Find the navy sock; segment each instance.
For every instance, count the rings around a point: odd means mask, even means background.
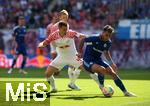
[[[17,61],[16,57],[13,61],[11,68],[13,68],[16,63],[16,59]]]
[[[115,84],[124,92],[126,92],[127,91],[123,83],[119,77],[116,77],[118,78],[114,80]]]
[[[104,86],[104,75],[102,74],[98,74],[98,77],[100,84]]]
[[[23,60],[21,67],[21,69],[23,69],[26,63],[26,57],[24,57]]]

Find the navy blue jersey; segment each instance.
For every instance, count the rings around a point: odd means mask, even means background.
[[[106,41],[102,41],[99,36],[93,36],[95,37],[91,37],[85,38],[85,41],[86,45],[85,52],[83,58],[84,61],[97,61],[101,60],[101,56],[103,52],[104,51],[108,51],[111,45],[111,40]]]
[[[21,26],[16,26],[13,30],[13,35],[15,38],[16,44],[17,42],[16,54],[21,54],[25,56],[27,55],[26,51],[25,38],[26,32],[27,34],[26,27],[25,26],[19,27]]]
[[[18,46],[22,46],[25,45],[25,36],[27,32],[26,27],[24,26],[20,27],[22,26],[16,26],[13,30],[13,36],[14,36],[16,41],[18,45]]]

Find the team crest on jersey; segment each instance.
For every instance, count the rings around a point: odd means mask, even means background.
[[[107,47],[107,44],[105,42],[104,47]]]

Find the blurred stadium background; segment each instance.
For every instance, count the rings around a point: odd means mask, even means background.
[[[150,0],[0,0],[0,67],[7,68],[11,66],[14,51],[11,49],[13,48],[12,41],[12,29],[16,24],[18,15],[24,15],[27,22],[28,33],[27,34],[26,39],[28,58],[26,67],[44,67],[48,65],[50,61],[50,56],[49,52],[50,48],[46,48],[42,51],[37,49],[37,44],[42,40],[46,38],[46,26],[53,21],[53,18],[60,10],[65,9],[69,12],[69,20],[70,28],[79,31],[88,35],[89,36],[98,35],[101,31],[104,25],[109,24],[113,26],[116,30],[112,40],[114,45],[111,48],[113,58],[120,68],[150,68]],[[20,57],[17,63],[18,68],[20,62],[23,59]]]
[[[47,37],[46,34],[46,26],[55,20],[54,16],[56,16],[62,9],[66,9],[69,14],[69,22],[70,28],[86,34],[88,36],[99,35],[102,29],[106,24],[110,24],[115,28],[115,32],[113,38],[112,37],[113,44],[111,48],[112,57],[117,64],[120,69],[119,74],[124,81],[123,81],[129,90],[133,91],[138,97],[132,98],[123,97],[122,93],[114,84],[110,78],[106,76],[105,84],[109,84],[113,86],[115,90],[115,92],[112,98],[104,98],[100,91],[93,81],[89,77],[86,73],[82,73],[76,83],[83,89],[80,91],[73,91],[67,88],[68,81],[67,76],[68,78],[66,69],[60,73],[59,77],[56,82],[59,92],[51,95],[50,102],[51,106],[70,106],[84,106],[82,105],[91,106],[96,106],[100,104],[102,106],[150,106],[150,92],[148,88],[150,88],[150,20],[150,0],[0,0],[0,106],[19,106],[27,106],[45,106],[42,101],[40,105],[38,102],[31,103],[33,102],[5,102],[5,82],[11,82],[14,84],[13,88],[17,90],[18,88],[18,81],[31,81],[32,83],[46,80],[44,75],[45,67],[49,64],[51,60],[50,51],[49,47],[43,49],[42,51],[37,48],[38,43]],[[26,67],[38,67],[36,68],[29,68],[25,69],[29,74],[25,75],[18,73],[18,69],[14,69],[14,72],[10,75],[7,74],[8,69],[11,65],[13,60],[13,54],[15,53],[14,49],[13,51],[14,45],[12,45],[12,35],[13,29],[17,24],[17,17],[21,15],[25,16],[28,32],[26,36],[26,40],[28,57]],[[17,61],[16,67],[20,67],[20,64],[22,60],[22,56],[21,55]],[[77,45],[78,47],[78,41],[76,41]]]

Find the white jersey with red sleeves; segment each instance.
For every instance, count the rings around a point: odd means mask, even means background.
[[[77,32],[72,30],[68,30],[65,36],[63,37],[62,38],[59,34],[59,30],[58,30],[53,33],[49,35],[49,37],[43,42],[50,43],[54,46],[56,47],[56,52],[57,50],[58,55],[66,55],[70,54],[75,55],[77,52],[75,45],[74,40],[75,37],[79,37],[80,35],[81,34]]]
[[[79,37],[80,35],[80,33],[76,33],[78,32],[72,30],[68,30],[65,36],[63,37],[62,38],[59,34],[59,30],[58,30],[53,33],[49,35],[49,36],[44,42],[48,43],[46,44],[50,43],[54,46],[56,47],[57,57],[49,64],[52,66],[60,70],[66,65],[69,65],[74,67],[77,68],[82,65],[82,61],[79,60],[78,61],[76,56],[77,52],[75,45],[74,40],[75,37]]]

